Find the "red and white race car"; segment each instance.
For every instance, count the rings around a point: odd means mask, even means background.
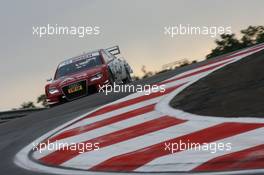
[[[47,84],[45,87],[45,91],[47,99],[48,104],[51,105],[59,103],[62,101],[68,101],[85,96],[91,93],[98,92],[99,88],[104,85],[118,83],[129,83],[131,79],[130,73],[134,72],[125,60],[120,58],[117,58],[116,55],[120,54],[120,50],[118,46],[115,46],[107,49],[102,49],[83,54],[79,56],[68,59],[60,63],[57,68],[54,78],[51,83]]]

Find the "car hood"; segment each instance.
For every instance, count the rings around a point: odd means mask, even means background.
[[[83,71],[73,74],[61,77],[55,80],[51,83],[50,84],[49,86],[55,87],[59,87],[67,85],[81,80],[87,79],[95,75],[96,73],[101,72],[101,67],[97,67],[87,70]]]

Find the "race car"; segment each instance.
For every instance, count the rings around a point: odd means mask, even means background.
[[[45,91],[47,99],[47,103],[50,105],[54,105],[64,101],[70,101],[87,95],[99,91],[99,88],[105,85],[110,85],[123,83],[127,83],[131,82],[131,78],[130,74],[134,72],[129,65],[123,58],[118,58],[115,56],[120,54],[120,50],[118,46],[115,46],[110,48],[105,49],[101,49],[83,54],[66,60],[60,63],[58,66],[53,79],[50,79],[51,82],[45,86]]]

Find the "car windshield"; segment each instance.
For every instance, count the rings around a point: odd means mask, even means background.
[[[77,61],[71,61],[65,62],[61,65],[58,68],[55,77],[55,79],[57,79],[63,76],[70,75],[68,74],[73,74],[81,71],[86,70],[91,68],[102,64],[99,54],[98,56],[88,57],[90,58],[81,59]]]

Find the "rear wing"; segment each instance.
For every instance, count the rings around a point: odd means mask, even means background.
[[[115,46],[105,49],[113,55],[117,55],[121,53],[120,52],[119,46]]]

